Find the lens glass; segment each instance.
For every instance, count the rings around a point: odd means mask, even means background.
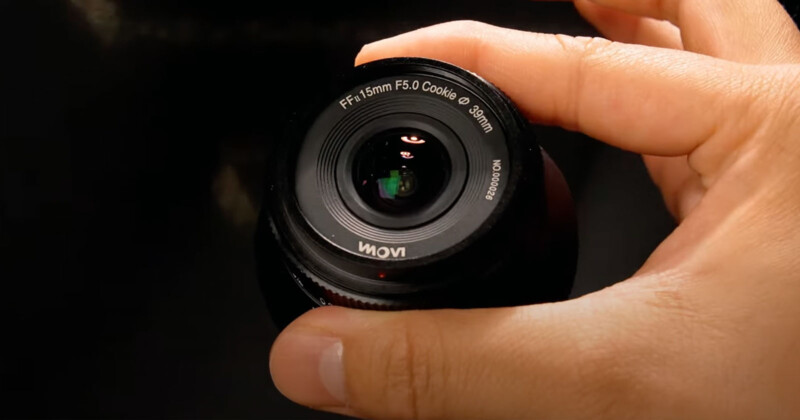
[[[353,180],[356,190],[363,201],[375,211],[392,215],[409,215],[422,211],[435,202],[447,185],[451,174],[451,162],[446,149],[439,140],[429,133],[417,129],[397,128],[381,132],[368,139],[357,152],[353,164]]]

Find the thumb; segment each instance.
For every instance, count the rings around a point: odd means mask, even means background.
[[[476,418],[591,417],[613,400],[612,394],[631,391],[620,386],[630,376],[618,367],[621,356],[619,342],[612,346],[606,330],[590,325],[601,323],[618,327],[620,323],[597,315],[599,311],[621,305],[607,305],[593,295],[562,303],[510,308],[392,312],[373,312],[334,307],[316,309],[297,319],[277,339],[271,351],[270,368],[274,382],[280,391],[295,402],[318,409],[367,418],[441,418],[464,419]]]

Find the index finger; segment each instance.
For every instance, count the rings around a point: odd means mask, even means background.
[[[707,0],[589,0],[594,4],[611,8],[624,12],[659,19],[668,20],[680,28],[684,46],[689,50],[740,62],[755,63],[779,63],[796,62],[800,57],[800,33],[791,18],[780,3],[775,0],[729,0],[723,1]]]
[[[500,28],[476,22],[453,22],[425,28],[365,46],[356,59],[357,64],[384,58],[402,56],[420,56],[450,62],[477,73],[495,84],[515,101],[531,120],[577,130],[621,148],[639,153],[658,155],[687,155],[713,134],[735,129],[724,125],[738,112],[744,112],[745,106],[737,110],[736,101],[722,101],[726,96],[733,95],[745,85],[740,72],[732,71],[735,64],[691,53],[634,45],[615,43],[599,38],[577,38],[561,35],[538,34]]]

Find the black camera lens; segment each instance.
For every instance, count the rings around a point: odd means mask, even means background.
[[[376,211],[392,215],[405,215],[418,213],[431,206],[447,186],[452,168],[447,151],[439,140],[431,134],[418,130],[406,128],[394,128],[379,133],[366,141],[359,148],[353,163],[353,181],[358,194],[365,203]]]
[[[561,173],[535,141],[531,126],[503,93],[474,74],[443,62],[417,58],[380,60],[357,67],[340,85],[332,86],[318,107],[292,121],[270,160],[267,190],[256,237],[257,262],[262,290],[276,323],[283,326],[310,307],[333,304],[369,309],[458,308],[514,305],[565,299],[571,290],[577,253],[575,218],[569,191]]]

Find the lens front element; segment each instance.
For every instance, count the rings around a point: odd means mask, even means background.
[[[431,205],[447,186],[451,177],[452,165],[446,149],[438,139],[431,134],[418,129],[404,128],[396,128],[381,132],[365,141],[358,151],[353,162],[352,172],[354,185],[358,194],[365,203],[376,211],[389,215],[409,215],[421,212]]]

